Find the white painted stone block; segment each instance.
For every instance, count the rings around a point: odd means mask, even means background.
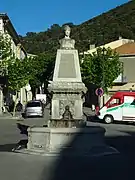
[[[65,50],[59,49],[58,51],[57,49],[57,53],[55,67],[54,72],[53,81],[58,81],[75,82],[82,82],[81,74],[80,69],[79,59],[78,55],[78,51],[76,50]]]

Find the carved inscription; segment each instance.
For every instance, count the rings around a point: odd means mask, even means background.
[[[59,69],[58,78],[76,78],[76,73],[74,59],[74,54],[61,54],[60,64]]]

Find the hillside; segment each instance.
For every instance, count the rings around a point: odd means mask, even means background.
[[[75,25],[71,23],[69,23],[72,28],[72,36],[76,41],[76,48],[80,50],[78,51],[83,51],[88,49],[89,47],[89,43],[99,45],[115,40],[120,36],[127,38],[135,39],[135,1],[131,1],[129,2],[109,11],[98,16],[83,23],[79,25]],[[23,44],[27,51],[30,53],[36,54],[44,52],[56,52],[56,49],[59,47],[58,40],[59,39],[63,37],[62,27],[61,27],[57,24],[53,24],[47,31],[38,33],[28,32],[25,37],[20,37]]]

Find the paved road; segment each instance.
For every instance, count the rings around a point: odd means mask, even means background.
[[[104,128],[105,128],[106,132],[105,137],[105,139],[108,145],[115,147],[117,149],[122,153],[126,154],[126,153],[130,154],[135,152],[135,126],[131,124],[121,124],[117,123],[113,124],[95,123],[91,122],[88,122],[86,123],[90,126],[100,126]]]
[[[126,180],[135,179],[134,171],[135,157],[134,152],[135,154],[135,127],[132,125],[117,124],[105,125],[107,124],[88,122],[89,126],[103,126],[106,130],[106,135],[105,139],[108,144],[115,147],[120,151],[120,155],[115,155],[104,157],[100,157],[91,159],[87,158],[66,158],[61,156],[59,160],[54,157],[46,157],[25,155],[12,153],[11,150],[20,139],[25,137],[19,134],[19,132],[16,127],[16,121],[12,119],[8,120],[4,119],[4,120],[0,119],[0,180],[8,180],[12,179],[17,180],[30,180],[28,179],[37,180],[61,180],[65,179],[69,180],[76,179],[80,180],[85,179],[97,180],[100,179],[108,180],[112,179],[114,180],[121,179]],[[31,125],[33,124],[44,124],[45,120],[43,119],[35,119],[33,120],[29,119],[25,120],[25,124]]]

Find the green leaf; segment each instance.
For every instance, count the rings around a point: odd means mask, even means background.
[[[122,68],[121,63],[119,60],[119,55],[115,52],[110,49],[111,48],[104,49],[106,48],[97,48],[97,51],[91,54],[85,55],[84,59],[83,57],[83,62],[81,65],[81,69],[83,80],[86,84],[92,83],[98,85],[96,86],[102,87],[107,93],[107,89],[113,85],[113,81],[122,73]]]

